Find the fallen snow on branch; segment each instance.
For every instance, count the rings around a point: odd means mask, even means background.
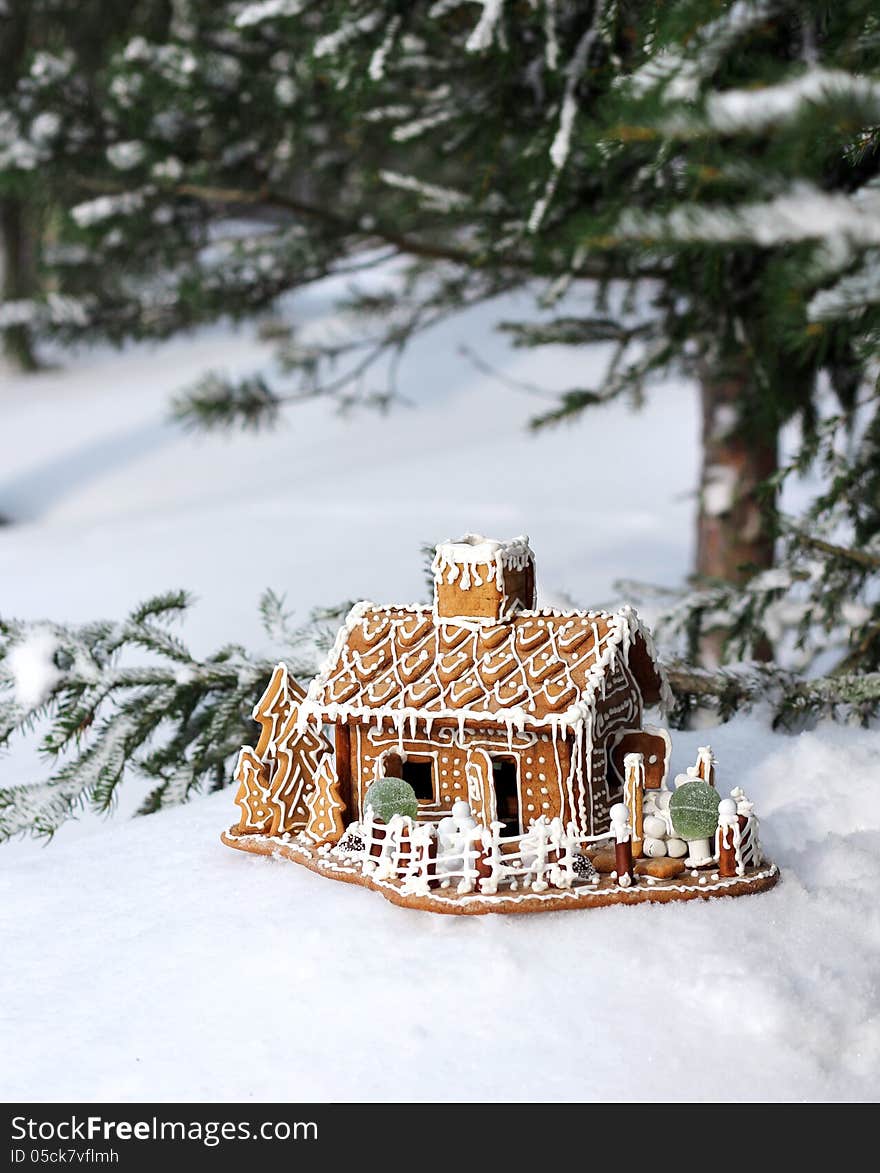
[[[59,644],[55,635],[48,629],[37,629],[24,641],[14,646],[7,656],[7,665],[12,677],[16,702],[25,710],[36,709],[49,695],[61,675],[53,660]]]
[[[251,27],[272,19],[298,15],[303,9],[303,0],[261,0],[263,2],[248,4],[237,15],[235,21],[236,26],[240,28]]]
[[[762,130],[784,120],[797,117],[808,104],[815,104],[833,99],[848,99],[871,104],[880,118],[880,81],[847,73],[839,70],[816,69],[776,85],[746,90],[730,90],[713,94],[707,100],[705,112],[710,124],[721,131]]]
[[[105,195],[80,203],[71,209],[72,218],[80,228],[86,228],[102,222],[116,215],[129,215],[141,209],[144,203],[144,193],[136,190],[113,195]]]
[[[620,235],[635,238],[653,237],[692,241],[724,242],[753,241],[767,247],[783,243],[810,240],[835,242],[848,240],[864,244],[880,244],[880,190],[866,188],[853,197],[840,194],[829,194],[810,184],[797,182],[787,191],[769,200],[744,204],[737,207],[720,206],[714,209],[699,205],[685,205],[666,215],[631,213],[622,217],[617,230]]]
[[[408,191],[420,196],[422,202],[427,206],[441,211],[448,212],[465,207],[467,203],[467,197],[451,189],[423,182],[415,177],[404,175],[388,170],[382,170],[379,174],[380,179],[389,186]]]

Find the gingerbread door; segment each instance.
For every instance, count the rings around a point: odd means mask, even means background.
[[[491,757],[486,750],[469,746],[466,753],[465,770],[469,805],[477,822],[488,826],[497,818],[492,783]]]
[[[492,773],[492,785],[495,799],[496,819],[503,823],[506,835],[519,835],[523,830],[522,812],[517,763],[516,757],[508,755],[493,755],[491,759]]]

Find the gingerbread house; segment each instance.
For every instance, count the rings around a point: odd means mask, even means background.
[[[436,546],[433,600],[429,605],[357,605],[350,611],[323,666],[304,692],[280,664],[255,712],[262,732],[257,747],[243,747],[237,771],[240,821],[225,838],[231,846],[283,854],[341,878],[388,884],[401,902],[443,903],[443,890],[459,898],[457,911],[486,911],[465,905],[498,898],[498,877],[532,876],[531,864],[516,870],[514,856],[541,858],[547,865],[536,892],[558,886],[567,897],[578,874],[596,883],[596,871],[585,862],[584,846],[626,841],[630,854],[641,855],[645,796],[665,790],[671,743],[666,731],[644,721],[648,708],[664,709],[670,694],[649,633],[632,607],[600,612],[536,607],[535,557],[525,536],[504,542],[470,535]],[[367,795],[373,783],[389,777],[407,783],[417,806],[393,827],[377,826]],[[442,871],[442,855],[453,836],[452,867]],[[614,810],[625,812],[626,826],[612,822]],[[486,871],[494,849],[497,868]]]

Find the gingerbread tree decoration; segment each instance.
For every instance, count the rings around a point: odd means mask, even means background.
[[[337,843],[344,833],[343,813],[346,808],[341,796],[340,785],[330,758],[326,756],[321,762],[315,780],[315,788],[306,800],[308,819],[306,826],[306,833],[315,843]]]
[[[253,718],[259,723],[261,730],[255,752],[259,758],[265,760],[268,754],[273,755],[283,730],[287,724],[294,702],[303,699],[304,692],[289,675],[286,665],[280,662],[276,667],[265,691],[253,711]]]
[[[309,815],[306,800],[313,791],[321,762],[328,755],[330,747],[325,738],[311,726],[297,728],[300,707],[293,702],[288,718],[278,737],[275,758],[276,766],[268,786],[268,800],[274,812],[269,834],[278,835],[305,828]]]
[[[235,800],[243,814],[237,828],[240,834],[280,835],[304,828],[308,817],[305,800],[312,789],[320,761],[329,752],[329,745],[320,733],[310,728],[298,729],[299,703],[304,696],[303,689],[289,676],[285,664],[279,664],[252,715],[262,728],[256,747],[244,746],[240,753],[235,773],[239,785]]]
[[[269,763],[261,760],[251,746],[243,746],[240,751],[233,778],[239,783],[235,801],[241,812],[241,818],[236,829],[239,834],[268,834],[273,818],[273,805],[268,794],[269,780]]]

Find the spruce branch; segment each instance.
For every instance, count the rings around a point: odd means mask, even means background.
[[[768,706],[773,711],[773,726],[792,729],[804,727],[822,717],[853,718],[866,725],[880,713],[880,672],[864,674],[843,674],[809,678],[759,662],[746,662],[712,670],[703,669],[682,661],[674,661],[666,670],[676,703],[674,713],[678,723],[686,724],[688,712],[701,707],[714,710],[723,721],[735,713],[759,705]]]
[[[351,236],[381,241],[392,246],[401,254],[428,260],[449,261],[470,267],[480,267],[482,260],[478,252],[443,242],[427,240],[404,234],[390,227],[373,222],[373,216],[368,214],[347,216],[323,206],[266,188],[251,190],[242,188],[230,189],[187,183],[175,187],[176,194],[202,200],[210,204],[228,205],[235,209],[250,207],[281,210],[319,221],[336,232]]]
[[[0,788],[0,841],[22,833],[50,837],[64,821],[86,808],[105,813],[114,808],[120,787],[130,774],[153,780],[154,786],[141,808],[144,813],[185,800],[194,792],[229,784],[235,754],[254,732],[250,714],[279,657],[285,659],[295,677],[306,678],[313,673],[316,654],[328,645],[339,608],[314,613],[303,627],[294,627],[282,599],[268,591],[259,604],[264,624],[276,650],[272,658],[255,656],[232,644],[203,659],[195,657],[169,625],[182,619],[191,603],[183,592],[172,592],[141,604],[122,623],[98,622],[79,626],[0,619],[0,749],[17,737],[37,737],[40,751],[49,764],[49,776],[43,781]]]
[[[550,255],[537,258],[532,250],[523,250],[521,241],[499,240],[485,249],[467,248],[457,244],[441,216],[434,215],[425,236],[407,234],[389,224],[377,221],[375,204],[353,209],[346,213],[263,186],[255,188],[230,188],[193,183],[179,183],[165,190],[162,195],[201,201],[210,209],[228,214],[243,213],[248,210],[265,215],[276,211],[321,225],[332,239],[339,241],[342,252],[382,243],[391,247],[396,254],[419,261],[446,262],[468,269],[505,268],[522,274],[556,278],[573,276],[582,281],[607,281],[614,272],[602,250],[594,256],[579,256],[574,274],[568,261],[562,266]],[[632,280],[650,280],[664,276],[667,268],[647,256],[626,258],[627,277]],[[128,189],[114,179],[77,175],[76,182],[81,189],[99,196],[123,195]]]
[[[364,293],[355,289],[340,307],[355,327],[350,335],[326,342],[300,344],[291,331],[279,347],[277,357],[283,376],[274,386],[261,374],[234,381],[214,372],[174,398],[171,416],[189,428],[228,429],[237,425],[254,430],[276,424],[282,408],[318,398],[334,400],[342,411],[363,406],[382,409],[409,402],[398,386],[399,363],[407,347],[416,336],[468,308],[490,300],[519,286],[518,279],[495,273],[464,275],[430,271],[424,275],[418,270],[411,273],[405,291],[389,293]],[[367,330],[363,323],[378,322],[376,331]]]
[[[271,659],[230,644],[207,658],[194,657],[169,626],[185,615],[190,600],[178,591],[146,601],[121,623],[98,622],[77,626],[46,622],[0,621],[0,748],[16,737],[35,737],[51,771],[45,781],[0,788],[0,841],[21,834],[51,837],[61,824],[85,808],[104,813],[113,810],[125,779],[136,775],[153,783],[138,812],[144,815],[229,784],[236,751],[254,735],[250,714],[279,657],[285,659],[294,675],[303,680],[312,675],[317,654],[328,647],[346,605],[314,611],[305,625],[296,628],[282,596],[266,591],[260,603],[261,617],[274,649]],[[675,700],[672,724],[686,726],[695,710],[712,710],[722,721],[757,704],[770,707],[775,725],[798,729],[824,716],[868,723],[880,714],[880,671],[842,671],[814,678],[776,665],[742,662],[707,671],[686,658],[671,661],[668,672]],[[659,591],[668,601],[676,595]]]
[[[650,335],[655,328],[654,323],[644,323],[632,326],[626,326],[615,319],[603,317],[582,317],[564,316],[548,322],[530,323],[503,321],[498,324],[498,329],[510,335],[515,347],[538,347],[548,345],[579,346],[610,341],[627,344],[639,337]]]
[[[188,391],[178,394],[171,402],[171,417],[189,430],[198,429],[206,431],[231,430],[238,427],[253,431],[273,427],[277,422],[283,400],[269,385],[262,375],[252,375],[237,381],[227,380],[215,373],[209,373]]]
[[[790,533],[801,545],[809,547],[820,553],[830,557],[850,562],[868,571],[880,570],[880,555],[876,555],[862,549],[857,549],[840,545],[808,533],[801,529],[793,528]]]

